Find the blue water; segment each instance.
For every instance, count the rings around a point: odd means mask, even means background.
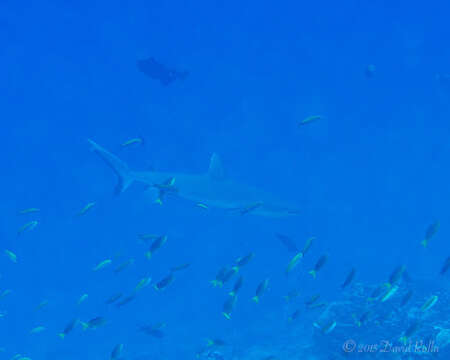
[[[433,337],[433,326],[450,327],[447,308],[448,279],[438,274],[448,254],[450,188],[449,157],[450,92],[435,77],[450,71],[448,8],[447,2],[389,1],[348,1],[299,4],[295,2],[197,2],[99,1],[79,2],[31,1],[20,3],[6,0],[0,4],[0,102],[2,125],[0,147],[2,167],[0,213],[0,291],[11,289],[13,293],[0,299],[0,336],[1,358],[9,359],[19,353],[32,359],[107,359],[116,344],[124,344],[124,359],[192,359],[208,338],[221,338],[228,344],[212,357],[265,359],[269,354],[280,358],[341,359],[341,338],[353,338],[361,330],[351,324],[355,305],[354,288],[339,289],[351,267],[358,269],[354,284],[370,287],[386,282],[394,268],[404,264],[412,281],[402,283],[392,302],[400,301],[400,292],[415,288],[414,308],[437,293],[441,300],[424,316],[424,328],[413,339]],[[90,149],[86,139],[91,138],[124,160],[133,169],[205,174],[212,152],[220,154],[230,179],[263,189],[298,206],[300,215],[275,219],[252,215],[231,215],[222,209],[202,209],[182,200],[169,198],[161,206],[145,200],[143,184],[135,184],[119,196],[114,196],[115,175]],[[235,278],[221,290],[210,285],[218,270],[252,251],[256,257],[241,270],[245,279],[231,321],[222,316],[222,307]],[[318,292],[327,303],[347,301],[347,315],[340,314],[335,331],[324,335],[312,326],[323,310],[305,309],[304,300]],[[189,268],[176,274],[174,283],[160,293],[146,286],[132,302],[120,309],[104,300],[118,292],[129,294],[143,277],[151,276],[154,283],[167,275],[171,267],[190,262]],[[166,66],[190,71],[188,78],[165,86],[139,72],[135,62],[153,56]],[[384,326],[371,321],[364,327],[369,342],[380,342],[380,325],[389,340],[396,341],[412,322],[405,310]],[[287,279],[285,269],[292,256],[275,237],[275,232],[290,235],[301,247],[309,236],[317,237],[310,251]],[[167,234],[168,240],[150,261],[144,257],[148,247],[138,241],[141,233]],[[103,327],[83,331],[79,325],[63,340],[57,336],[72,319],[86,321],[100,315],[108,321]],[[165,337],[160,340],[138,331],[138,326],[163,322]],[[250,301],[259,282],[270,277],[270,286],[258,305]],[[441,226],[426,249],[420,246],[428,226],[439,219]],[[324,253],[330,258],[314,281],[307,273]],[[300,300],[289,305],[282,299],[293,287],[300,290]],[[18,229],[30,220],[40,220],[36,229],[17,236]],[[145,137],[145,146],[121,147],[122,142],[135,137]],[[131,257],[136,262],[117,276],[112,269]],[[303,312],[295,324],[287,324],[287,318],[297,307]],[[114,264],[94,273],[93,267],[104,259],[112,259]],[[313,114],[323,118],[299,128],[299,122]],[[42,209],[38,214],[18,215],[20,210],[33,207]],[[97,204],[83,216],[75,216],[88,202]],[[2,253],[6,248],[18,255],[17,264]],[[369,63],[376,67],[372,78],[364,74]],[[36,312],[35,307],[46,298],[48,306]],[[77,300],[86,292],[90,297],[78,307]],[[374,311],[379,314],[394,306],[389,303]],[[46,327],[42,333],[29,334],[38,325]]]

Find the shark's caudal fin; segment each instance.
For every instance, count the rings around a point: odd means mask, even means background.
[[[100,156],[113,170],[116,174],[118,178],[118,182],[115,190],[115,194],[119,194],[126,190],[130,186],[134,179],[128,165],[116,156],[111,153],[93,141],[88,138],[88,141],[92,147],[92,150]]]

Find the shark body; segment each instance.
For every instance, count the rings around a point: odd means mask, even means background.
[[[119,194],[126,190],[134,181],[146,184],[150,189],[169,192],[187,200],[210,207],[220,208],[243,215],[249,213],[262,216],[279,217],[297,215],[298,211],[282,203],[269,194],[256,188],[237,183],[226,176],[218,154],[212,155],[208,172],[203,174],[191,174],[149,171],[132,171],[126,163],[93,141],[88,139],[94,152],[100,156],[112,169],[118,177],[118,182],[115,193]]]

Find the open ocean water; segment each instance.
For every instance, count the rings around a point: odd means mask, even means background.
[[[449,3],[394,0],[321,2],[207,1],[13,1],[0,1],[0,107],[1,111],[0,242],[0,360],[70,360],[74,359],[151,360],[165,359],[240,360],[450,359],[450,246],[450,54]]]

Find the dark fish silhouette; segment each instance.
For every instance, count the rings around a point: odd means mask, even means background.
[[[445,274],[450,268],[450,255],[445,261],[445,262],[442,267],[440,273],[441,275],[445,275]]]
[[[166,86],[178,79],[184,80],[188,76],[189,72],[187,71],[181,71],[174,69],[169,68],[163,64],[158,62],[152,57],[144,60],[137,60],[137,66],[139,70],[152,79],[160,81],[162,85]]]
[[[346,288],[353,280],[356,273],[356,269],[354,268],[353,267],[347,276],[344,282],[341,286],[342,289]]]
[[[143,325],[139,327],[139,331],[143,332],[144,333],[153,337],[161,339],[162,338],[166,335],[164,333],[160,328],[160,326]]]
[[[415,293],[411,290],[409,290],[403,297],[401,301],[400,306],[401,307],[405,306],[410,300],[414,294]]]
[[[287,249],[290,252],[297,253],[300,251],[297,246],[293,239],[285,235],[279,233],[275,233],[276,236],[282,243]]]

